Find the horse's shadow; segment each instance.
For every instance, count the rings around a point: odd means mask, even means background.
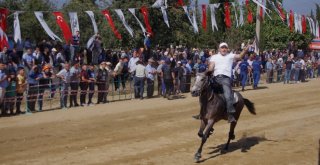
[[[262,142],[267,141],[277,142],[278,141],[270,140],[268,139],[263,136],[258,136],[246,137],[245,134],[242,138],[235,142],[232,142],[230,143],[228,151],[226,151],[224,150],[225,144],[221,144],[217,146],[213,147],[210,147],[208,148],[213,150],[207,154],[211,155],[213,155],[209,157],[201,160],[197,163],[201,163],[219,156],[225,154],[233,152],[239,150],[241,150],[241,152],[248,152],[253,146],[257,145]]]

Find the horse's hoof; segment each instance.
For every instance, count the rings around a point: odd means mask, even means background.
[[[200,161],[201,155],[200,153],[196,153],[194,157],[195,161],[198,162]]]
[[[198,135],[201,139],[203,137],[203,133],[199,132],[198,131]]]
[[[230,139],[233,140],[235,139],[235,135],[234,134],[230,136]]]

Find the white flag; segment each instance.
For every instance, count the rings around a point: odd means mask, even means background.
[[[7,44],[8,42],[9,41],[7,36],[5,32],[3,31],[1,27],[0,28],[0,41],[6,41]],[[2,44],[3,44],[3,43],[2,42]],[[2,46],[2,45],[1,44],[1,46]]]
[[[146,30],[140,20],[136,17],[135,13],[135,9],[134,8],[130,8],[128,9],[131,14],[132,12],[132,14],[135,18],[140,26],[142,30],[144,35],[145,35],[146,31]]]
[[[75,32],[80,30],[79,27],[78,17],[76,12],[69,12],[70,22],[72,33],[74,35],[77,33]]]
[[[215,28],[218,32],[218,28],[215,15],[215,9],[219,7],[220,5],[220,3],[216,3],[218,4],[210,4],[209,7],[210,5],[211,14],[211,18],[212,30],[215,31]]]
[[[298,16],[295,12],[294,14],[294,24],[295,32],[298,32],[299,31],[298,24]]]
[[[320,38],[319,25],[318,21],[315,22],[316,26],[315,24],[315,28],[316,32],[315,30],[315,36],[318,38]]]
[[[159,8],[164,5],[164,0],[158,0],[151,6],[154,8]]]
[[[161,9],[163,16],[164,21],[169,28],[170,28],[168,17],[166,10],[167,7],[163,6],[162,5]]]
[[[115,9],[115,11],[118,16],[129,33],[133,38],[133,31],[131,27],[130,27],[126,21],[123,13],[121,9]]]
[[[58,39],[61,43],[62,41],[58,36],[54,34],[50,28],[49,28],[47,24],[43,18],[43,13],[38,11],[37,11],[35,12],[34,12],[36,17],[46,32],[51,38],[51,39],[55,40]]]
[[[306,17],[307,21],[308,20],[310,31],[311,34],[313,34],[313,28],[309,17]]]
[[[243,6],[240,6],[240,14],[239,21],[239,25],[242,26],[244,25],[244,18],[243,14],[244,16],[243,11]]]
[[[85,11],[89,16],[90,18],[94,29],[94,33],[97,34],[98,32],[98,30],[96,22],[94,17],[94,13],[91,11]]]
[[[239,23],[237,14],[236,5],[235,3],[232,3],[233,9],[234,7],[234,12],[236,20],[236,27],[239,27]]]
[[[191,19],[188,8],[187,6],[183,6],[183,8],[188,18],[194,29],[194,32],[197,33],[199,32],[198,27],[196,20],[196,16],[195,7],[191,7],[192,15],[192,19]]]
[[[17,11],[14,13],[14,40],[16,43],[20,43],[21,41],[21,33],[20,26],[19,17],[19,13],[22,13]]]

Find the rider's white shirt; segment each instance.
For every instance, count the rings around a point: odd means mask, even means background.
[[[215,63],[214,70],[214,76],[220,75],[221,74],[227,76],[231,78],[232,71],[232,67],[235,56],[235,54],[231,53],[228,54],[224,56],[219,53],[210,57],[210,62],[214,62]]]

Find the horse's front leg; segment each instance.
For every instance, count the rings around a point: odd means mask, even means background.
[[[237,124],[237,122],[233,122],[230,124],[229,137],[228,135],[228,140],[223,150],[221,150],[222,153],[226,153],[228,151],[229,147],[230,141],[235,139],[234,130]]]
[[[203,146],[204,145],[206,141],[209,136],[211,128],[213,127],[214,121],[213,119],[209,119],[204,131],[205,132],[203,136],[202,137],[201,145],[200,146],[196,154],[195,153],[195,158],[196,162],[200,162],[199,161],[201,157],[201,154]]]
[[[205,128],[207,124],[207,120],[205,119],[201,119],[201,122],[200,127],[198,133],[198,135],[201,139],[203,137],[203,133]]]

